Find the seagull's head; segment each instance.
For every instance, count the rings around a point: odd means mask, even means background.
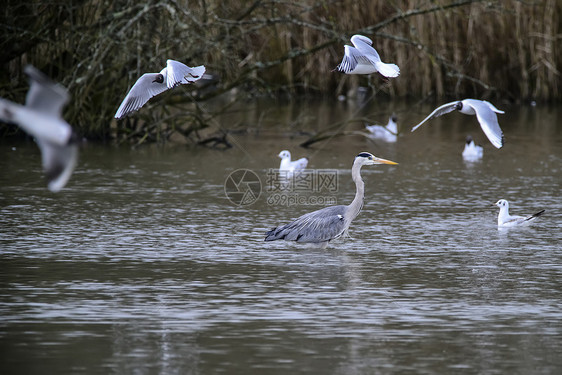
[[[500,209],[504,207],[508,208],[509,206],[509,205],[508,201],[504,199],[499,199],[494,205],[500,208]]]
[[[390,119],[394,122],[396,123],[398,119],[396,115],[393,113]]]
[[[473,139],[471,135],[468,135],[466,138],[466,144],[469,144],[473,142]]]
[[[377,157],[370,153],[366,152],[362,152],[356,156],[354,162],[354,166],[355,164],[364,165],[385,164],[393,165],[397,165],[398,163],[388,160]]]
[[[455,105],[455,109],[459,111],[461,111],[463,109],[463,105],[462,101],[460,101]]]
[[[162,74],[157,74],[155,78],[155,79],[151,82],[156,83],[154,82],[162,84],[164,82],[164,78]]]
[[[286,159],[286,158],[290,159],[291,157],[291,155],[289,151],[288,150],[284,150],[280,152],[278,156],[282,159]]]

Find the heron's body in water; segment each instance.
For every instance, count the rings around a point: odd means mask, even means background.
[[[283,240],[304,243],[314,244],[325,248],[331,240],[338,238],[345,234],[351,223],[358,215],[363,205],[364,195],[364,183],[360,174],[362,165],[385,164],[395,165],[398,163],[376,157],[369,153],[363,152],[356,156],[352,168],[352,178],[356,185],[356,192],[355,197],[350,205],[340,205],[328,207],[306,214],[300,217],[288,224],[276,227],[266,233],[265,241]]]

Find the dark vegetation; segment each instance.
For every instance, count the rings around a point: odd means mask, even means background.
[[[197,143],[210,144],[227,142],[222,127],[216,125],[216,118],[239,100],[264,95],[323,95],[332,97],[350,92],[366,82],[378,87],[378,95],[390,97],[437,98],[441,99],[471,97],[484,99],[561,101],[562,95],[561,63],[562,59],[562,4],[559,0],[491,1],[457,0],[428,1],[314,0],[291,1],[281,0],[226,1],[204,0],[72,0],[30,1],[10,0],[3,7],[0,25],[2,53],[1,57],[0,96],[22,103],[29,85],[23,71],[25,64],[32,64],[69,89],[72,99],[65,111],[65,119],[90,139],[137,143],[163,141],[175,136]],[[127,91],[142,73],[160,71],[169,57],[192,66],[204,64],[214,79],[178,88],[148,103],[152,110],[143,110],[118,122],[112,117]],[[343,47],[355,33],[369,36],[385,62],[394,62],[401,67],[401,76],[386,83],[376,76],[368,78],[331,73],[343,56]],[[213,102],[212,111],[201,107],[204,102]]]

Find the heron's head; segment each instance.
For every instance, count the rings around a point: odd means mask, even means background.
[[[284,150],[280,152],[278,156],[283,159],[288,158],[290,159],[291,157],[291,155],[289,151],[288,150]]]
[[[388,160],[376,157],[370,153],[366,152],[361,152],[361,153],[357,155],[354,161],[354,165],[356,163],[360,163],[360,165],[367,165],[382,164],[397,165],[398,163]]]
[[[503,207],[509,207],[509,205],[508,201],[504,199],[502,199],[498,200],[495,204],[495,206],[502,208]]]

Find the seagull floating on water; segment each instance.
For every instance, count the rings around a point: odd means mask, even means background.
[[[0,120],[16,124],[33,137],[41,150],[43,169],[48,181],[48,189],[54,192],[60,191],[67,183],[77,163],[79,138],[72,128],[61,116],[62,110],[69,99],[69,94],[65,88],[55,83],[33,66],[27,65],[24,70],[30,80],[30,88],[27,94],[25,106],[20,105],[4,99],[0,99]]]
[[[354,46],[344,45],[345,51],[342,62],[334,69],[347,74],[369,74],[377,72],[386,77],[397,77],[400,73],[400,69],[396,64],[388,63],[383,63],[378,53],[372,46],[373,43],[371,39],[362,35],[355,35],[351,37],[351,41]]]
[[[295,161],[291,161],[291,153],[287,150],[283,150],[278,155],[281,159],[279,171],[288,174],[286,175],[290,175],[296,170],[301,170],[306,168],[308,164],[308,158],[302,158]]]
[[[467,161],[475,161],[482,158],[483,156],[483,147],[479,145],[475,144],[474,140],[473,139],[469,134],[466,139],[466,141],[464,149],[462,153],[463,159]]]
[[[398,135],[397,121],[397,117],[393,114],[389,119],[387,126],[381,125],[366,125],[366,129],[371,133],[370,137],[382,140],[388,142],[396,142]]]
[[[181,84],[188,84],[198,80],[202,77],[206,69],[203,65],[191,68],[180,62],[173,60],[167,60],[167,66],[158,73],[145,73],[139,78],[130,90],[118,109],[114,117],[119,119],[140,108],[151,98],[165,91],[173,88]]]
[[[361,167],[364,165],[385,164],[395,165],[399,164],[392,161],[379,158],[367,152],[362,152],[355,157],[351,172],[352,178],[356,186],[356,192],[355,197],[350,205],[340,205],[327,207],[301,216],[290,223],[276,227],[267,232],[265,241],[281,240],[312,244],[322,247],[326,247],[331,240],[338,238],[346,233],[351,223],[358,215],[363,205],[364,199],[364,183],[360,174]]]
[[[428,120],[456,110],[464,114],[471,115],[476,115],[482,129],[492,144],[499,149],[504,145],[503,133],[498,123],[496,112],[502,114],[506,112],[497,109],[495,106],[488,102],[483,100],[469,99],[463,99],[465,100],[448,103],[441,106],[436,109],[419,124],[412,128],[412,132],[415,130]]]
[[[546,210],[542,210],[534,214],[526,216],[521,216],[513,215],[513,216],[509,214],[509,205],[508,201],[504,199],[500,199],[494,205],[499,207],[500,211],[498,215],[498,227],[510,227],[524,225],[529,224],[533,220],[543,214]]]

